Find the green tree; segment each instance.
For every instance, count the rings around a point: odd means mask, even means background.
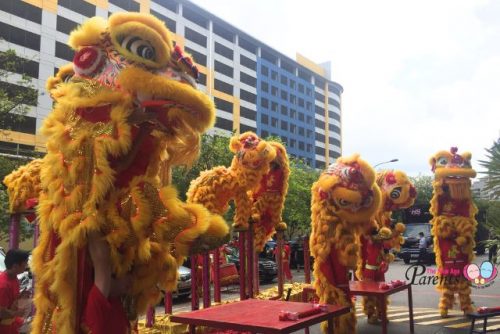
[[[312,185],[319,177],[320,173],[307,165],[303,161],[291,158],[290,161],[290,172],[288,192],[285,203],[283,218],[288,227],[286,234],[289,239],[304,234],[308,234],[310,231],[311,207],[311,191]]]
[[[432,197],[433,190],[432,186],[433,176],[418,175],[417,177],[409,177],[414,184],[416,188],[417,192],[417,197],[414,205],[422,205],[429,204]]]
[[[22,121],[32,105],[36,105],[38,94],[32,83],[32,78],[27,75],[25,69],[27,62],[26,60],[17,56],[14,50],[8,50],[4,52],[0,52],[0,130],[10,130],[17,124]],[[20,79],[13,81],[14,76],[13,73],[22,73]]]
[[[500,198],[500,137],[494,143],[490,149],[486,149],[487,154],[486,155],[487,160],[483,160],[479,161],[480,165],[486,168],[486,172],[481,172],[487,175],[485,189],[493,192],[493,194],[496,198]]]

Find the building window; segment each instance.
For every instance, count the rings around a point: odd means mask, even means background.
[[[215,42],[214,45],[214,49],[216,53],[225,57],[231,60],[233,60],[233,50],[217,42]]]
[[[241,89],[240,90],[240,97],[241,99],[251,103],[256,104],[256,95],[245,90]]]
[[[275,112],[278,112],[278,103],[276,102],[272,102],[271,105],[271,110]]]
[[[310,97],[312,96],[312,92],[311,88],[306,88],[306,95]]]
[[[230,102],[215,97],[214,100],[215,105],[217,109],[224,111],[225,111],[232,114],[233,112],[233,104]]]
[[[255,120],[256,118],[256,111],[245,107],[240,106],[240,115],[245,118],[252,120]]]
[[[233,95],[233,87],[232,85],[225,82],[221,81],[217,79],[214,79],[214,88],[219,91],[223,92],[230,95]]]
[[[293,134],[297,133],[296,132],[296,125],[291,123],[290,124],[290,132]]]
[[[283,74],[282,76],[281,74],[280,79],[281,84],[286,85],[288,84],[288,80]]]
[[[252,87],[256,87],[257,82],[256,78],[249,75],[243,72],[240,72],[240,80],[241,82],[246,84]]]
[[[0,39],[4,39],[5,41],[32,49],[38,52],[40,49],[40,36],[36,34],[20,29],[4,23],[0,21]]]
[[[318,169],[325,169],[325,162],[316,160],[315,163],[315,167]]]
[[[206,47],[207,45],[207,37],[187,27],[185,27],[185,38],[201,46]]]
[[[299,78],[300,78],[307,82],[311,82],[311,78],[312,78],[310,74],[307,73],[303,70],[299,69],[298,74]]]
[[[309,111],[313,110],[312,109],[312,103],[308,101],[306,104],[306,109]]]
[[[0,0],[0,10],[1,10],[14,15],[36,23],[41,24],[42,22],[42,9],[38,7],[34,6],[23,1],[15,0]]]
[[[307,133],[307,138],[312,138],[312,130],[309,130],[308,128]]]
[[[336,100],[330,97],[328,99],[328,103],[335,106],[340,109],[340,103]]]
[[[75,22],[58,15],[57,17],[56,30],[63,33],[68,34],[78,26],[78,23]]]
[[[272,117],[271,120],[271,126],[276,128],[278,125],[278,119]]]
[[[287,114],[288,116],[288,110],[287,106],[283,105],[281,107],[281,114],[286,116]]]
[[[234,43],[234,34],[232,33],[228,30],[220,25],[216,22],[213,22],[213,32],[217,35],[232,43]]]
[[[267,93],[268,91],[269,93],[269,86],[267,82],[261,82],[261,90]]]
[[[326,97],[322,94],[318,92],[315,92],[315,98],[317,101],[324,102],[325,98]]]
[[[276,97],[278,96],[278,88],[274,86],[272,86],[271,89],[271,94]]]
[[[291,89],[295,89],[296,85],[296,82],[291,79],[290,80],[290,87]]]
[[[182,15],[184,17],[188,20],[206,29],[208,25],[208,19],[196,12],[191,9],[187,6],[183,6],[183,10]]]
[[[315,113],[319,115],[324,116],[325,112],[323,108],[317,105],[315,105]]]
[[[288,122],[282,120],[281,123],[281,129],[287,131],[288,129]]]
[[[306,148],[306,152],[310,153],[312,150],[312,145],[311,144],[307,144]]]
[[[278,73],[275,71],[271,71],[271,79],[277,81],[278,79]]]
[[[24,59],[18,56],[15,56],[12,66],[5,66],[4,62],[0,62],[0,68],[3,70],[12,72],[20,74],[24,74],[37,79],[39,75],[39,63],[34,61]],[[3,57],[4,53],[0,51],[0,57]]]
[[[325,129],[325,122],[322,121],[318,119],[315,119],[315,125],[316,127],[321,129]]]
[[[340,134],[340,129],[339,127],[335,125],[330,123],[331,124],[328,124],[329,131],[339,134]]]
[[[268,124],[268,115],[262,114],[261,115],[261,123],[266,124]]]
[[[312,117],[311,116],[307,116],[306,121],[307,124],[312,125]]]
[[[290,141],[290,145],[293,149],[296,145],[296,140],[295,139],[291,139]]]
[[[300,136],[304,136],[305,134],[305,129],[303,127],[299,127],[299,128],[298,132]]]
[[[329,110],[328,112],[329,118],[335,119],[336,120],[340,122],[340,115],[333,111]]]
[[[199,72],[198,75],[198,83],[206,86],[206,75],[203,73]]]
[[[261,133],[261,138],[265,138],[269,136],[269,132],[265,130],[262,130]]]
[[[177,8],[177,2],[174,0],[153,0],[153,2],[155,2],[159,4],[172,12],[176,13],[178,12]]]
[[[92,17],[96,15],[96,10],[95,6],[83,0],[58,0],[57,4],[74,11],[78,13],[88,17]],[[135,3],[137,4],[137,9],[134,11],[139,11],[139,4]],[[114,1],[110,1],[108,2],[114,3]],[[127,8],[122,7],[122,8],[127,9]]]
[[[64,44],[57,41],[56,42],[55,56],[68,61],[73,61],[74,56],[74,52],[70,47],[65,44]]]
[[[300,108],[301,106],[303,109],[304,105],[305,107],[304,100],[303,98],[299,98],[298,100],[298,104]]]
[[[339,147],[340,147],[340,141],[337,139],[335,138],[331,138],[330,136],[329,140],[329,144],[333,144]]]
[[[206,67],[207,62],[207,58],[206,55],[203,54],[192,49],[188,47],[185,47],[185,51],[192,55],[193,59],[195,63]]]
[[[231,78],[233,77],[233,68],[220,62],[216,60],[214,62],[214,67],[215,71],[216,71],[227,76]]]
[[[268,99],[264,98],[261,98],[261,106],[264,108],[268,109],[269,107],[269,103]]]
[[[151,14],[153,15],[165,23],[167,27],[171,32],[175,33],[176,31],[176,21],[169,18],[153,10],[151,10]]]
[[[246,50],[252,53],[254,55],[257,49],[257,46],[251,42],[239,36],[238,43],[238,44],[241,48]]]
[[[17,85],[11,83],[0,81],[0,90],[6,94],[9,99],[16,100],[16,96],[19,96],[19,94],[23,94],[23,103],[27,105],[36,106],[37,102],[38,91],[34,89]],[[4,114],[2,117],[6,117]]]
[[[282,69],[283,69],[288,72],[292,74],[295,74],[295,67],[291,64],[283,60],[282,60],[280,65]]]
[[[267,77],[268,75],[268,71],[269,71],[267,67],[263,65],[261,65],[261,74]]]
[[[301,141],[299,141],[299,150],[300,150],[304,151],[305,147],[305,143]]]
[[[233,130],[233,122],[230,120],[225,119],[220,117],[216,117],[216,121],[215,126],[217,128],[226,130],[231,131]]]
[[[329,157],[332,158],[336,159],[336,158],[340,157],[340,154],[339,153],[335,151],[329,150]]]
[[[240,64],[252,70],[256,71],[256,69],[257,63],[253,60],[243,55],[240,55]]]
[[[281,99],[283,99],[285,101],[289,100],[288,99],[288,93],[286,91],[282,90],[281,93]]]
[[[290,118],[294,119],[296,118],[296,114],[297,114],[296,110],[292,109],[290,109]]]
[[[255,133],[256,132],[256,128],[254,127],[248,126],[244,124],[240,124],[240,133],[244,133],[245,132],[250,131]]]
[[[36,117],[24,116],[20,119],[16,119],[15,121],[9,117],[3,117],[5,118],[3,124],[5,128],[13,131],[18,132],[30,134],[35,134],[36,132]]]
[[[315,148],[315,152],[316,154],[321,156],[325,156],[325,149],[321,147],[316,146]]]
[[[315,139],[320,142],[323,142],[324,144],[325,140],[325,136],[322,134],[316,132],[315,135]]]
[[[305,117],[303,113],[299,112],[298,115],[299,122],[300,121],[304,122],[305,118],[303,117]]]
[[[265,49],[267,48],[261,48],[261,58],[275,65],[277,64],[277,57],[270,52],[272,51]]]
[[[292,94],[290,94],[290,103],[294,104],[295,106],[296,104],[296,96]]]
[[[140,4],[132,0],[108,0],[109,2],[110,3],[115,5],[119,7],[128,11],[130,11],[139,12],[140,8]],[[70,0],[73,2],[76,0]]]
[[[298,88],[300,93],[304,93],[304,85],[299,83]]]

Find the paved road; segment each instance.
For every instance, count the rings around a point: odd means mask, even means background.
[[[437,308],[439,296],[433,285],[426,284],[432,275],[426,273],[418,275],[423,269],[406,265],[401,261],[396,261],[391,266],[386,276],[386,280],[400,279],[412,282],[413,296],[415,311],[415,332],[424,334],[431,333],[468,333],[470,322],[458,312],[458,307],[455,307],[457,311],[451,314],[450,318],[440,319]],[[391,296],[391,304],[389,308],[389,333],[409,333],[407,309],[407,293],[399,293]],[[483,289],[472,288],[472,298],[476,306],[500,306],[500,277],[498,277],[493,285]],[[367,324],[366,318],[358,308],[357,312],[358,320],[358,334],[381,333],[379,326]],[[174,313],[189,311],[191,306],[189,298],[174,300]],[[223,300],[234,299],[239,297],[238,287],[234,286],[230,292],[223,292],[222,296]],[[489,329],[500,329],[500,317],[489,321]],[[304,273],[293,270],[294,281],[304,282]],[[277,285],[275,281],[273,284],[262,285],[261,290]],[[320,333],[319,325],[311,329],[311,333]],[[486,257],[479,257],[474,261],[479,265]],[[162,307],[157,307],[157,314],[164,312]],[[436,266],[430,266],[425,269],[433,270]]]

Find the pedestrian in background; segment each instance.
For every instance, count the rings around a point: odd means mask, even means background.
[[[5,334],[17,334],[24,321],[23,316],[27,310],[19,308],[18,302],[20,298],[24,297],[20,291],[19,281],[17,275],[22,273],[26,270],[29,257],[29,252],[17,249],[18,250],[9,250],[6,255],[4,261],[6,269],[4,272],[0,273],[0,333]]]
[[[419,254],[417,262],[417,264],[419,264],[423,262],[425,263],[427,259],[427,249],[428,245],[427,244],[427,240],[423,232],[420,232],[419,235],[420,239],[419,240]]]
[[[490,245],[488,255],[488,261],[492,263],[497,260],[498,241],[498,236],[497,236],[493,227],[491,227],[489,231],[489,239],[490,243],[491,241],[495,242],[494,244]]]

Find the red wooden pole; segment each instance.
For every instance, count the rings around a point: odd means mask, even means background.
[[[209,308],[211,303],[210,279],[210,259],[209,252],[202,254],[203,265],[202,263],[202,275],[203,297],[203,307],[205,308]]]
[[[199,301],[197,281],[197,256],[193,254],[190,258],[191,266],[191,306],[192,310],[198,310],[199,308]]]
[[[214,302],[219,303],[221,302],[221,297],[220,266],[220,253],[219,248],[216,248],[213,253],[214,255],[214,270],[213,274],[214,288]]]
[[[254,254],[255,256],[254,251],[253,228],[253,222],[249,222],[249,229],[247,233],[247,260],[246,264],[248,269],[247,279],[248,279],[247,287],[248,285],[248,294],[249,298],[253,298],[254,296]]]
[[[153,327],[154,323],[154,307],[152,306],[150,306],[147,311],[146,318],[146,327],[150,328]]]
[[[20,223],[20,219],[21,215],[18,213],[13,213],[15,214],[11,214],[10,220],[9,233],[9,249],[18,249],[19,247],[19,239]]]
[[[260,286],[259,267],[259,257],[258,253],[255,254],[254,265],[254,284],[255,286],[254,291],[255,295],[258,295],[259,293]]]
[[[245,240],[246,232],[239,232],[239,262],[240,296],[240,300],[244,300],[247,299],[246,294],[246,272],[245,267],[246,267],[245,263],[246,257]]]
[[[172,297],[172,293],[170,292],[166,292],[164,298],[165,315],[166,314],[172,314],[173,302]]]
[[[283,235],[283,231],[278,231],[277,234],[277,250],[276,255],[278,270],[278,295],[281,297],[283,294],[284,287],[283,262],[282,257],[284,245]]]
[[[303,243],[304,255],[304,267],[305,279],[305,283],[310,284],[311,282],[311,274],[310,257],[309,240],[309,236],[305,237],[304,237]]]

